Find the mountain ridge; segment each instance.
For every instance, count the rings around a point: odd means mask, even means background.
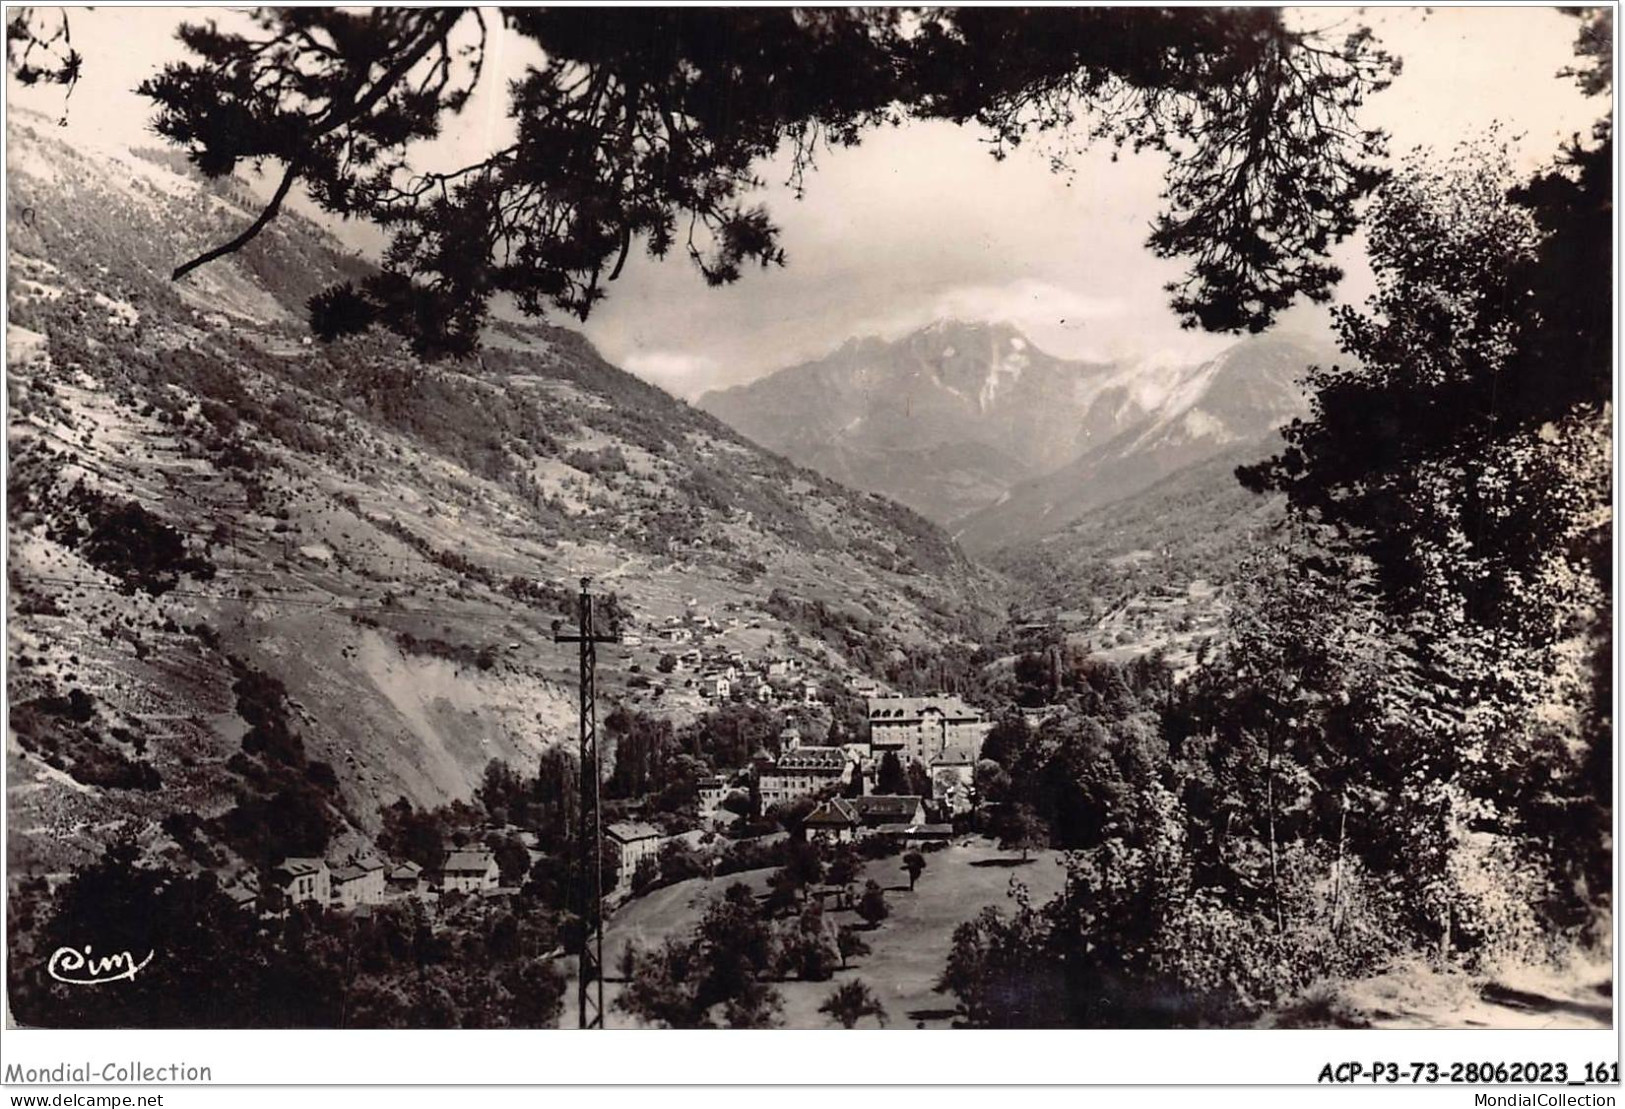
[[[1329,352],[1299,337],[1268,334],[1246,338],[1211,359],[1187,370],[1159,410],[1055,470],[1015,486],[996,503],[964,519],[952,529],[956,539],[976,555],[1018,546],[1060,531],[1089,512],[1131,498],[1169,476],[1232,448],[1253,446],[1261,458],[1281,427],[1309,410],[1301,379],[1308,367],[1330,359]]]
[[[702,395],[696,403],[756,441],[806,466],[841,476],[859,488],[895,497],[941,524],[975,510],[1019,477],[1034,476],[1063,463],[1072,453],[1088,381],[1109,371],[1109,365],[1057,358],[1037,348],[1011,324],[943,320],[894,340],[866,337],[850,339],[818,359],[786,368],[747,384]],[[943,450],[968,447],[951,455],[952,468],[942,472]],[[941,487],[932,488],[933,475],[941,475]]]
[[[762,445],[845,484],[891,496],[943,525],[973,554],[1030,541],[1064,526],[1086,511],[1127,496],[1234,443],[1260,440],[1308,408],[1299,381],[1308,365],[1329,359],[1330,349],[1312,340],[1276,332],[1243,339],[1207,361],[1189,364],[1099,363],[1054,358],[1036,347],[1011,324],[942,320],[897,339],[853,337],[818,359],[788,367],[745,385],[705,394],[695,403]]]

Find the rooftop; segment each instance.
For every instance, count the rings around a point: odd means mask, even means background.
[[[892,822],[911,819],[923,803],[919,796],[905,795],[869,795],[850,799],[850,803],[859,817],[868,822],[880,820]]]
[[[663,834],[660,830],[652,825],[642,822],[618,822],[607,826],[605,830],[610,837],[623,843],[627,843],[652,838],[658,838]]]
[[[844,768],[848,760],[845,751],[839,747],[813,746],[802,746],[790,751],[783,752],[776,762],[776,769],[780,771],[791,770],[822,770],[839,771]]]
[[[872,697],[867,699],[868,715],[870,720],[892,723],[921,720],[928,713],[936,714],[953,721],[979,721],[985,718],[981,711],[966,704],[956,696],[938,696],[934,697]]]
[[[450,853],[442,868],[445,872],[484,872],[495,861],[491,852],[484,850],[463,850]]]
[[[304,876],[318,872],[326,866],[325,860],[319,858],[301,857],[291,857],[284,860],[278,869],[294,877]]]
[[[847,799],[834,798],[822,803],[809,814],[803,822],[804,826],[834,826],[838,827],[855,825],[859,823],[858,813]]]
[[[895,823],[878,826],[874,831],[878,835],[901,835],[940,838],[950,838],[953,834],[953,826],[949,824],[907,824]]]

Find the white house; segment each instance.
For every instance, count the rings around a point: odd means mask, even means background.
[[[275,870],[275,875],[289,902],[296,903],[309,901],[324,905],[331,901],[331,875],[325,860],[319,858],[291,857],[286,859]]]
[[[855,812],[860,823],[860,834],[878,831],[884,828],[917,826],[926,824],[926,815],[922,797],[909,795],[867,795],[849,799],[848,803]]]
[[[611,824],[605,829],[606,835],[618,858],[618,887],[629,887],[638,865],[643,859],[656,857],[663,838],[659,829],[647,823],[630,821]]]
[[[352,909],[360,905],[379,904],[384,900],[386,873],[384,865],[375,859],[338,866],[332,869],[330,880],[332,903],[337,908]]]
[[[716,814],[720,808],[722,802],[732,791],[732,787],[726,775],[711,775],[698,781],[698,814],[704,820]]]
[[[455,850],[449,854],[441,868],[441,888],[443,892],[457,891],[474,893],[494,890],[499,886],[500,872],[494,856],[488,849]]]

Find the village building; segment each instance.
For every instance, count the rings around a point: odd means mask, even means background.
[[[259,906],[260,895],[257,880],[252,871],[245,874],[238,880],[224,887],[223,892],[236,908],[245,911],[255,911]]]
[[[319,858],[291,857],[286,859],[275,870],[275,876],[289,903],[315,902],[321,905],[327,905],[331,898],[330,873],[325,860]]]
[[[353,909],[362,905],[378,904],[384,900],[386,875],[384,865],[374,860],[347,864],[332,868],[330,875],[330,883],[332,903],[336,908]]]
[[[701,695],[718,701],[730,699],[732,690],[732,681],[726,674],[710,674],[702,676],[700,686]]]
[[[934,760],[928,768],[932,785],[933,796],[945,805],[949,813],[956,816],[972,812],[975,806],[974,787],[975,764],[951,752]]]
[[[850,779],[851,764],[845,752],[839,747],[803,746],[797,742],[792,748],[781,748],[781,755],[759,773],[759,788],[763,809],[839,787]]]
[[[710,820],[726,812],[722,807],[722,803],[736,789],[726,775],[714,775],[701,779],[698,784],[698,815],[703,820]]]
[[[940,824],[920,823],[902,824],[881,825],[873,830],[873,834],[890,838],[909,844],[932,842],[944,842],[952,839],[954,832],[952,824]]]
[[[480,893],[496,889],[499,885],[500,871],[493,854],[488,849],[454,850],[447,857],[440,870],[442,892]]]
[[[861,820],[855,808],[848,799],[837,797],[823,802],[809,814],[803,822],[803,827],[807,835],[815,838],[821,836],[837,842],[850,842],[856,837],[861,826]]]
[[[979,710],[967,705],[955,695],[929,697],[881,697],[868,699],[871,746],[878,758],[888,751],[895,752],[905,767],[915,760],[927,767],[946,751],[963,749],[978,752],[991,724]]]
[[[923,800],[920,796],[902,795],[870,795],[846,799],[859,820],[859,834],[878,832],[882,829],[926,825],[927,819]]]
[[[850,762],[857,768],[856,772],[866,777],[872,777],[875,764],[873,757],[872,749],[866,739],[849,741],[841,744],[841,748]]]
[[[419,892],[423,877],[423,868],[415,862],[406,861],[388,871],[386,877],[386,885],[391,892],[413,894]]]
[[[605,830],[607,839],[616,853],[618,861],[618,887],[629,887],[640,862],[647,858],[656,858],[664,837],[660,829],[648,823],[629,821],[610,824]]]

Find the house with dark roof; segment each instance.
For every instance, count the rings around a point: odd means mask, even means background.
[[[407,861],[389,870],[386,876],[387,887],[391,892],[406,893],[419,893],[423,876],[423,868],[415,862]]]
[[[874,829],[873,834],[899,840],[905,843],[918,843],[934,841],[949,841],[954,833],[952,824],[899,823],[883,825]]]
[[[836,788],[850,780],[852,764],[846,752],[840,747],[798,745],[782,751],[779,757],[759,771],[759,788],[764,811],[776,804],[785,804],[800,797],[815,795],[827,789]]]
[[[324,906],[331,901],[330,871],[324,859],[307,857],[289,857],[274,869],[273,875],[290,903],[312,901]]]
[[[847,799],[860,823],[860,833],[874,832],[886,826],[924,825],[927,820],[923,798],[911,795],[869,795]]]
[[[849,799],[835,797],[824,801],[803,820],[803,828],[809,837],[824,837],[837,842],[849,842],[855,838],[862,822],[856,810]]]
[[[345,864],[331,869],[330,882],[332,903],[336,908],[353,909],[363,905],[377,904],[383,902],[385,887],[385,866],[376,860],[368,859]]]
[[[257,879],[251,871],[236,881],[224,887],[222,891],[236,908],[251,912],[258,909],[260,898]]]

